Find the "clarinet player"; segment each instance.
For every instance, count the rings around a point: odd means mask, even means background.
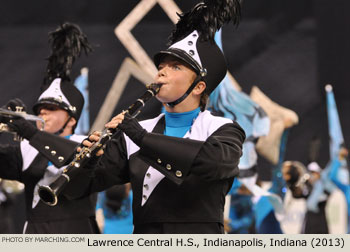
[[[101,191],[116,184],[131,182],[133,193],[133,213],[134,233],[224,233],[223,216],[225,197],[238,173],[239,159],[242,153],[242,144],[245,139],[244,131],[235,121],[211,115],[205,108],[207,98],[225,76],[227,68],[223,54],[214,41],[215,30],[225,22],[232,21],[236,24],[239,19],[240,5],[238,0],[225,1],[230,4],[230,8],[214,8],[215,1],[197,4],[190,12],[182,14],[170,41],[171,46],[155,55],[154,62],[158,69],[155,82],[163,85],[156,97],[165,107],[165,112],[152,119],[139,122],[127,113],[122,113],[114,117],[104,127],[120,130],[124,133],[113,137],[107,144],[81,171],[79,179],[73,178],[63,192],[67,197],[74,198],[97,191]],[[95,133],[82,143],[89,147],[93,141],[98,141],[99,134]],[[216,18],[207,23],[208,18]],[[211,23],[219,26],[210,27]]]

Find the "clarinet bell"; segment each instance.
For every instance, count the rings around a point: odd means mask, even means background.
[[[50,185],[43,185],[39,186],[38,193],[41,200],[46,204],[50,206],[55,206],[58,202],[58,197],[61,192],[62,191],[69,180],[68,175],[64,174],[60,174],[62,175]]]

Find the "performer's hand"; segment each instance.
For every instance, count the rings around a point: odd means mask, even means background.
[[[14,111],[17,111],[17,109],[20,111],[24,112],[26,111],[26,107],[24,103],[19,98],[15,98],[8,101],[6,105],[2,106],[3,109]],[[5,123],[7,124],[10,120],[18,117],[10,116],[0,116],[0,122]]]
[[[19,116],[14,116],[12,117],[7,117],[6,122],[7,125],[20,136],[25,138],[29,140],[38,130],[33,124],[23,118]],[[5,109],[9,109],[8,110],[25,112],[26,111],[26,107],[22,100],[18,99],[20,98],[16,98],[8,101],[5,107]]]
[[[25,112],[26,110],[26,106],[22,100],[18,98],[14,98],[16,99],[12,99],[8,101],[5,107],[6,109],[14,111],[17,111],[17,108],[21,109],[20,110],[20,111]]]
[[[230,233],[232,229],[231,229],[230,225],[231,221],[230,219],[226,219],[225,217],[224,222],[224,230],[226,233]]]
[[[28,140],[30,140],[38,130],[34,125],[22,117],[14,117],[7,122],[8,127],[9,127],[19,135],[24,138]]]
[[[120,125],[124,119],[125,112],[123,112],[119,114],[111,119],[111,121],[105,124],[106,129],[107,128],[111,128],[114,129],[118,127],[119,123]]]
[[[146,131],[139,123],[136,118],[131,117],[128,113],[122,113],[112,119],[112,121],[107,124],[106,125],[107,128],[110,124],[112,126],[117,125],[117,127],[125,133],[136,145],[140,146],[141,143],[144,136],[147,132]]]
[[[102,133],[98,131],[94,131],[87,139],[82,142],[83,146],[90,147],[92,146],[93,142],[95,142],[99,141],[101,134]],[[96,154],[96,156],[100,156],[104,154],[103,149],[100,149]],[[83,149],[80,147],[79,147],[77,148],[77,152],[79,152]]]

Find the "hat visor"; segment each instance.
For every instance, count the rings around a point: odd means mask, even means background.
[[[72,113],[71,112],[68,105],[66,103],[62,102],[60,102],[52,98],[47,98],[49,99],[42,99],[38,101],[37,102],[33,107],[33,111],[35,115],[38,115],[40,111],[39,112],[39,108],[42,106],[49,105],[55,105],[64,110],[68,112],[68,113]]]
[[[170,55],[181,60],[190,65],[191,68],[193,68],[193,70],[199,74],[200,72],[201,67],[199,65],[191,56],[184,51],[180,49],[173,48],[169,48],[169,49],[161,51],[154,55],[154,62],[157,67],[158,67],[161,62],[163,57],[167,55]]]

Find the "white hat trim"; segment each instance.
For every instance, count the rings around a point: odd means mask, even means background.
[[[48,89],[45,90],[40,96],[38,100],[51,98],[59,102],[63,102],[67,104],[68,106],[72,106],[71,105],[68,100],[63,93],[60,86],[61,80],[61,78],[57,78],[53,80]]]
[[[184,51],[190,56],[198,63],[201,68],[203,68],[196,46],[199,35],[197,31],[193,31],[192,33],[183,39],[175,43],[168,48],[174,48],[179,49]]]

